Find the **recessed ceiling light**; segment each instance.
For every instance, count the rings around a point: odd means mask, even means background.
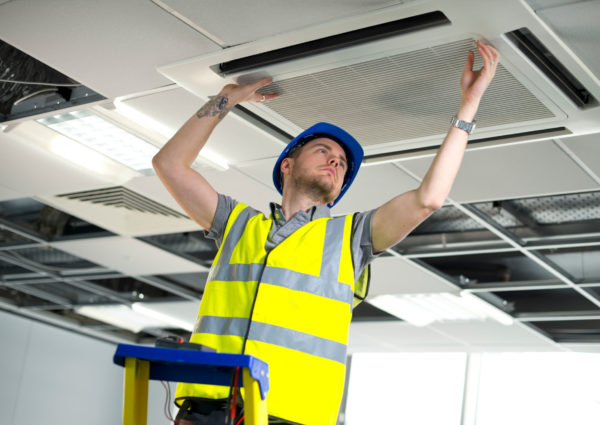
[[[108,157],[128,167],[144,174],[152,174],[152,157],[158,152],[158,148],[137,136],[89,111],[82,110],[63,113],[40,119],[36,121],[59,133]]]
[[[129,307],[125,305],[95,305],[93,306],[84,306],[76,308],[76,312],[81,315],[89,317],[93,319],[107,323],[117,327],[124,328],[136,333],[149,328],[162,328],[170,326],[165,321],[150,317],[144,314],[140,314],[134,311]]]
[[[389,294],[376,296],[368,301],[374,306],[406,321],[416,326],[426,326],[434,322],[464,321],[492,319],[506,325],[511,325],[513,321],[512,317],[470,293],[464,291],[459,295],[447,293],[417,294]]]

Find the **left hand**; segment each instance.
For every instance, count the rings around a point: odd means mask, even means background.
[[[478,51],[483,61],[484,65],[479,71],[473,71],[474,59],[474,53],[470,50],[468,56],[460,83],[463,101],[469,103],[474,103],[478,104],[485,91],[491,82],[496,70],[500,56],[499,52],[495,48],[480,41],[477,41]]]

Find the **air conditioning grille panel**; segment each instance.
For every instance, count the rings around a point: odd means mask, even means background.
[[[455,113],[460,101],[459,82],[468,50],[474,50],[474,40],[468,39],[433,47],[413,51],[277,81],[262,89],[266,93],[278,93],[282,95],[264,105],[301,128],[306,128],[318,121],[328,121],[344,128],[356,137],[365,146],[382,144],[438,135],[446,133],[451,116]],[[513,124],[551,118],[556,116],[505,68],[500,63],[494,80],[482,100],[477,118],[479,128]],[[482,67],[481,59],[476,55],[475,69]]]
[[[132,191],[124,187],[117,187],[105,188],[101,189],[58,195],[58,197],[63,197],[72,200],[76,200],[105,206],[109,207],[124,208],[128,210],[176,218],[183,218],[187,219],[187,216]]]

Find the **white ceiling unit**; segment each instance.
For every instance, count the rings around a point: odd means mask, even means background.
[[[489,41],[501,51],[502,59],[495,78],[481,103],[477,117],[478,128],[473,141],[501,143],[508,141],[534,140],[593,131],[589,124],[598,113],[595,109],[598,88],[593,77],[569,49],[559,41],[531,7],[521,0],[501,1],[454,2],[434,1],[411,2],[386,8],[355,19],[346,19],[288,33],[225,49],[220,52],[160,67],[159,71],[186,89],[204,98],[215,95],[226,83],[252,81],[265,76],[273,77],[274,81],[264,92],[277,92],[282,96],[263,104],[243,104],[245,108],[284,132],[292,135],[318,121],[328,121],[341,126],[357,137],[366,150],[367,157],[389,157],[393,154],[439,145],[460,102],[459,82],[468,50],[476,48],[475,39]],[[565,70],[584,87],[590,86],[588,103],[574,101],[553,75],[554,69],[547,70],[510,34],[524,28],[521,32],[532,36],[539,45],[548,49]],[[476,68],[482,64],[476,54]]]

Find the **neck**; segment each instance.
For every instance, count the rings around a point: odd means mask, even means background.
[[[313,206],[324,205],[324,203],[316,201],[308,197],[304,196],[293,196],[288,194],[284,191],[282,202],[282,211],[287,221],[292,217],[298,212],[302,210],[308,212]]]

